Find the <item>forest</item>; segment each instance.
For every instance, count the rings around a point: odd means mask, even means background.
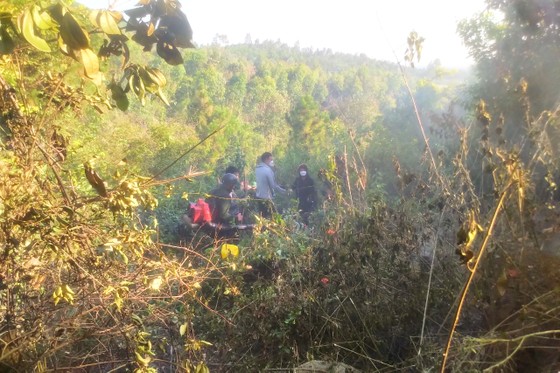
[[[411,32],[402,64],[324,50],[307,49],[271,41],[194,46],[188,12],[178,0],[140,0],[136,7],[122,11],[89,8],[70,1],[9,0],[0,11],[0,372],[558,372],[560,368],[560,89],[560,0],[486,0],[486,11],[458,23],[457,31],[476,63],[470,70],[448,69],[437,61],[417,68],[423,39]],[[265,151],[274,154],[275,179],[287,192],[275,195],[273,215],[260,216],[254,191],[243,189],[237,202],[246,224],[233,237],[223,238],[188,223],[191,203],[208,198],[230,165],[239,169],[239,186],[256,185],[255,167]],[[301,164],[305,164],[317,195],[312,213],[302,216],[293,188]]]

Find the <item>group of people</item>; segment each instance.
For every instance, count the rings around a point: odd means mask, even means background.
[[[284,189],[276,182],[273,156],[270,152],[266,152],[261,156],[260,161],[255,170],[256,184],[257,183],[255,197],[259,206],[259,211],[262,216],[269,218],[275,210],[273,200],[276,193],[287,194],[288,190]],[[292,190],[298,200],[298,209],[305,223],[308,224],[308,218],[310,213],[315,210],[317,201],[317,195],[313,180],[308,173],[308,169],[305,164],[301,164],[297,170],[298,174],[292,186]]]
[[[245,182],[241,183],[239,179],[240,173],[238,169],[232,166],[228,167],[221,179],[221,183],[216,188],[209,192],[208,204],[210,208],[213,223],[226,227],[238,225],[244,221],[243,213],[238,202],[241,197],[245,197],[249,194],[254,195],[255,206],[257,211],[262,217],[271,218],[275,210],[274,198],[276,194],[287,194],[292,193],[298,200],[298,209],[304,223],[308,224],[309,215],[317,208],[317,194],[313,180],[310,176],[308,168],[304,163],[297,168],[297,176],[292,185],[291,191],[279,185],[275,178],[274,158],[271,152],[264,152],[260,158],[255,170],[256,188],[251,187]],[[241,196],[235,191],[239,186],[240,192]]]

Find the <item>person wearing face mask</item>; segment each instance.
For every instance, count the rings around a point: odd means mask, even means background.
[[[317,195],[313,179],[309,175],[307,164],[302,164],[297,168],[298,175],[295,180],[292,187],[295,195],[298,199],[298,209],[302,218],[304,223],[308,225],[308,220],[310,213],[314,211],[316,207]]]
[[[266,152],[261,155],[260,161],[256,167],[255,172],[256,184],[256,192],[255,196],[258,203],[258,209],[263,217],[270,218],[274,209],[273,198],[276,192],[283,193],[283,194],[288,192],[286,190],[278,185],[275,179],[274,170],[274,161],[272,153]]]

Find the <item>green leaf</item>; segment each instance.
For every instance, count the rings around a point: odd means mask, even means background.
[[[26,9],[23,15],[21,22],[21,31],[25,39],[33,46],[39,50],[45,52],[50,52],[51,50],[46,41],[35,34],[33,18],[30,10]]]
[[[136,314],[132,314],[131,316],[133,323],[139,327],[143,328],[144,327],[142,319],[137,315]]]
[[[43,30],[54,29],[57,25],[46,11],[41,11],[40,6],[34,5],[31,10],[32,17],[35,24],[39,29]]]

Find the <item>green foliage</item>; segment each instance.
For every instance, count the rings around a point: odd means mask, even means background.
[[[474,55],[479,57],[481,76],[468,117],[454,120],[458,75],[433,66],[425,70],[406,70],[422,121],[434,134],[425,144],[408,93],[394,65],[325,51],[307,52],[274,43],[207,48],[178,54],[178,48],[190,46],[190,31],[176,1],[142,2],[126,22],[111,12],[11,3],[0,19],[0,69],[2,145],[0,166],[0,208],[0,368],[31,370],[66,369],[130,370],[179,369],[195,372],[209,371],[205,362],[242,371],[258,371],[275,366],[289,367],[313,358],[344,361],[365,370],[432,369],[441,362],[442,331],[449,329],[453,304],[466,276],[477,274],[458,328],[464,338],[451,338],[450,367],[458,371],[521,365],[516,352],[556,348],[555,322],[558,317],[555,237],[546,223],[532,228],[536,214],[557,209],[553,196],[557,175],[558,112],[553,105],[553,87],[537,69],[557,69],[543,58],[549,36],[541,24],[555,25],[546,17],[532,25],[503,2],[492,3],[509,11],[503,24],[486,15],[463,29]],[[323,199],[306,229],[299,223],[294,201],[287,196],[277,204],[284,213],[269,221],[255,220],[259,228],[232,247],[195,234],[187,244],[177,230],[187,204],[212,189],[227,166],[236,165],[251,182],[254,163],[264,150],[275,153],[278,181],[290,186],[298,163],[307,162]],[[526,36],[537,44],[524,44],[522,56],[506,48],[513,39]],[[54,50],[57,32],[70,59],[39,51]],[[438,151],[434,166],[426,167],[427,145]],[[411,58],[419,57],[422,39],[411,38]],[[97,69],[115,77],[101,85]],[[157,54],[143,54],[138,44],[147,49],[155,45]],[[99,115],[92,108],[122,109]],[[517,342],[514,354],[506,348]],[[431,252],[437,254],[430,268]],[[131,90],[138,99],[129,101]]]
[[[315,357],[336,359],[368,371],[374,369],[379,361],[394,368],[407,359],[412,359],[415,354],[413,343],[408,337],[417,334],[421,319],[427,274],[418,247],[419,238],[417,230],[430,216],[419,213],[421,209],[405,209],[392,210],[383,203],[375,202],[371,210],[352,218],[348,217],[343,209],[332,209],[314,233],[296,230],[292,220],[279,221],[264,232],[257,235],[249,246],[241,248],[241,257],[230,277],[229,282],[212,286],[209,303],[216,304],[221,315],[235,322],[235,328],[229,326],[219,317],[199,319],[197,323],[205,338],[217,341],[213,347],[213,356],[219,361],[225,356],[236,361],[240,370],[262,370],[268,367],[292,366]],[[447,278],[442,274],[441,281],[448,281],[447,288],[431,300],[430,307],[443,309],[453,298],[453,289],[457,284],[452,271],[447,271]],[[232,287],[238,290],[232,293],[224,290]],[[449,250],[441,247],[439,254]]]
[[[305,154],[309,157],[318,158],[318,155],[332,152],[332,142],[329,138],[330,136],[338,138],[341,135],[331,125],[328,113],[320,110],[319,104],[315,102],[311,96],[304,96],[295,106],[293,110],[288,117],[288,121],[293,131],[291,140],[294,150],[300,154]]]
[[[516,2],[491,1],[487,11],[472,19],[463,21],[459,26],[459,30],[470,52],[478,63],[477,68],[480,79],[475,87],[475,95],[485,100],[492,106],[499,106],[504,112],[517,113],[519,118],[510,118],[506,130],[510,135],[527,125],[524,115],[525,108],[519,105],[519,98],[514,92],[521,92],[520,84],[523,79],[527,83],[526,94],[532,105],[528,113],[532,116],[537,116],[544,110],[549,110],[557,105],[556,79],[558,67],[553,61],[558,58],[558,50],[555,46],[560,36],[557,30],[559,21],[554,2],[550,1],[541,2],[529,0]],[[505,91],[513,94],[504,95]]]

